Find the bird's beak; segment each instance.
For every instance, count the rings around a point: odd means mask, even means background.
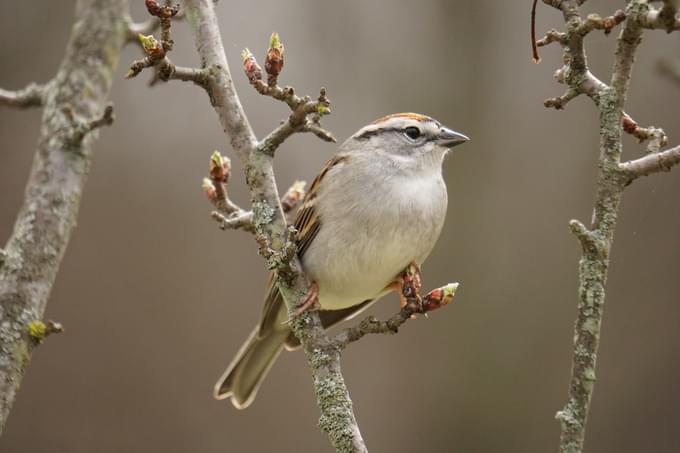
[[[437,138],[437,143],[442,146],[450,148],[454,147],[467,141],[469,141],[468,137],[462,134],[445,127],[442,127],[439,134]]]

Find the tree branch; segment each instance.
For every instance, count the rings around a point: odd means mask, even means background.
[[[569,223],[569,226],[572,232],[580,242],[584,252],[594,255],[602,255],[606,244],[599,238],[596,232],[590,230],[581,222],[573,218]]]
[[[270,44],[265,61],[265,69],[268,75],[267,84],[263,80],[263,73],[253,54],[246,48],[242,54],[243,64],[246,75],[251,84],[260,94],[271,97],[287,104],[293,113],[259,143],[259,149],[264,153],[273,155],[274,151],[290,136],[298,132],[309,132],[313,133],[323,140],[330,142],[336,141],[333,135],[320,126],[320,120],[322,116],[330,113],[330,102],[327,97],[325,88],[321,87],[318,99],[314,100],[307,96],[301,98],[295,94],[294,89],[288,86],[282,89],[277,83],[278,77],[284,63],[284,52],[277,33],[273,33],[270,39]]]
[[[402,325],[417,314],[424,314],[449,304],[452,300],[458,287],[458,283],[452,283],[443,287],[435,289],[429,293],[420,301],[415,293],[406,296],[406,303],[401,310],[386,321],[380,321],[371,315],[367,317],[355,326],[344,329],[334,337],[333,341],[337,348],[343,349],[351,343],[359,340],[368,334],[396,334]]]
[[[212,0],[185,0],[186,14],[194,36],[196,47],[204,66],[209,72],[205,88],[218,115],[222,126],[229,137],[234,151],[243,164],[246,172],[246,180],[250,190],[253,209],[253,223],[259,236],[263,235],[274,251],[285,251],[289,243],[289,232],[279,198],[273,171],[273,149],[263,152],[246,117],[234,87],[222,43]],[[328,349],[329,340],[316,312],[303,314],[291,323],[291,327],[301,342],[313,375],[315,391],[321,412],[320,425],[327,433],[336,450],[346,452],[365,452],[366,448],[352,409],[352,404],[340,370],[339,351],[324,354]],[[294,253],[287,261],[278,264],[277,284],[291,313],[310,287]]]
[[[588,413],[595,381],[595,368],[599,343],[609,257],[617,221],[618,210],[625,187],[638,177],[670,168],[680,162],[680,147],[657,153],[667,140],[664,131],[655,127],[642,128],[623,111],[636,52],[645,28],[663,28],[670,32],[676,28],[675,10],[671,1],[666,1],[662,10],[654,10],[646,0],[629,0],[625,14],[619,11],[605,20],[594,14],[583,20],[579,8],[581,0],[543,0],[562,12],[566,26],[566,33],[551,31],[539,43],[543,45],[558,41],[563,47],[565,65],[556,72],[556,80],[569,86],[564,96],[545,101],[547,107],[562,108],[571,99],[580,94],[585,94],[593,100],[600,112],[600,151],[599,155],[596,199],[594,205],[592,224],[590,228],[575,220],[570,221],[570,228],[582,245],[582,254],[579,265],[579,292],[578,311],[575,327],[572,366],[568,400],[564,408],[555,417],[561,422],[560,453],[580,453],[583,448]],[[607,32],[617,24],[623,22],[624,26],[617,40],[611,83],[607,85],[589,71],[582,39],[592,30],[602,28]],[[648,156],[621,164],[622,135],[624,131],[643,141],[649,139]]]
[[[676,165],[680,163],[680,146],[666,150],[662,152],[652,153],[640,158],[622,163],[620,165],[620,169],[628,176],[630,181],[640,177],[663,171],[670,171]]]
[[[190,81],[202,87],[207,83],[208,73],[206,69],[189,68],[176,66],[166,55],[172,50],[174,43],[170,36],[171,20],[179,14],[179,5],[170,5],[169,1],[163,7],[155,0],[145,0],[148,12],[157,18],[161,33],[160,42],[152,35],[146,36],[142,34],[137,35],[145,55],[144,59],[133,61],[125,78],[135,78],[143,69],[153,67],[155,71],[152,83],[157,80],[167,81],[172,80]]]
[[[228,198],[227,185],[230,178],[231,170],[231,164],[230,159],[226,156],[222,156],[217,150],[211,155],[209,171],[210,177],[203,180],[203,188],[208,198],[213,204],[217,210],[211,213],[212,218],[219,223],[221,229],[240,229],[255,234],[255,229],[252,211],[245,211]]]
[[[609,86],[589,71],[583,45],[583,40],[586,35],[596,29],[602,30],[607,34],[626,19],[627,13],[618,9],[613,15],[603,18],[596,14],[591,14],[584,21],[581,17],[578,8],[579,2],[543,0],[548,4],[562,10],[569,29],[566,34],[553,29],[547,32],[545,36],[536,42],[539,47],[548,45],[552,43],[559,43],[563,48],[565,65],[555,72],[555,79],[560,83],[567,84],[568,88],[562,96],[546,99],[543,106],[559,110],[565,108],[567,103],[581,94],[585,94],[594,101],[596,105],[600,107],[601,93]],[[639,127],[629,114],[623,112],[622,120],[623,130],[637,138],[641,142],[657,137],[665,136],[663,130],[652,127],[645,128]],[[629,23],[636,24],[638,16]],[[661,143],[665,145],[665,137]]]
[[[76,7],[76,17],[64,58],[53,81],[44,87],[31,88],[21,101],[29,105],[44,104],[41,131],[23,202],[12,233],[0,258],[0,393],[0,431],[3,430],[25,370],[34,349],[48,333],[60,330],[57,325],[42,322],[47,301],[76,219],[79,203],[92,160],[92,146],[96,136],[95,129],[112,121],[112,109],[106,105],[119,55],[125,40],[124,16],[128,6],[126,0],[78,0]],[[84,86],[88,87],[88,97],[81,94]]]
[[[251,84],[259,93],[285,103],[291,110],[290,116],[262,140],[257,140],[247,119],[235,90],[221,40],[212,0],[184,0],[185,11],[203,67],[199,70],[204,76],[200,85],[205,89],[236,154],[243,165],[250,192],[252,211],[244,211],[228,199],[226,186],[231,166],[228,159],[215,151],[211,159],[210,176],[204,180],[204,190],[217,209],[212,215],[222,228],[242,228],[254,233],[260,254],[267,260],[267,267],[274,271],[276,284],[283,298],[290,316],[311,289],[297,256],[296,230],[288,226],[285,216],[302,200],[304,184],[296,183],[280,200],[274,176],[273,159],[276,149],[291,135],[298,132],[309,132],[326,141],[336,141],[331,133],[321,127],[320,119],[330,111],[326,90],[322,87],[317,99],[297,96],[292,87],[281,88],[277,81],[284,64],[284,49],[277,33],[272,34],[264,63],[267,79],[252,53],[246,49],[242,54],[244,71]],[[348,331],[347,340],[329,338],[316,311],[306,311],[292,317],[290,327],[301,343],[313,376],[314,387],[321,414],[319,425],[328,435],[337,452],[363,452],[367,451],[352,409],[352,403],[340,369],[340,351],[348,343],[368,332],[366,325]],[[142,39],[147,55],[145,61],[135,62],[131,70],[133,76],[145,67],[168,64],[167,56],[170,24],[161,22],[161,29],[169,31],[159,42],[149,35]],[[423,313],[447,304],[452,298],[457,285],[449,285],[432,292],[421,301],[417,293],[412,294],[418,305],[401,314]],[[153,6],[158,2],[145,0]],[[396,326],[399,320],[389,324]]]
[[[673,31],[680,30],[680,18],[677,17],[677,11],[674,0],[664,0],[664,6],[660,9],[649,8],[647,11],[638,15],[637,21],[640,26],[647,29],[658,29],[665,30],[668,34]]]
[[[50,85],[49,83],[41,85],[33,83],[31,83],[24,88],[16,91],[11,91],[0,89],[0,106],[6,106],[22,108],[35,107],[44,105],[45,100],[45,96]]]

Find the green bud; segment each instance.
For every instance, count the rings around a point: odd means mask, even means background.
[[[40,342],[44,339],[46,335],[47,327],[45,323],[39,320],[34,320],[29,322],[28,327],[28,331],[30,336],[38,342]]]
[[[153,50],[157,48],[158,46],[158,42],[153,35],[150,35],[146,36],[142,34],[138,34],[138,38],[145,52],[148,52]]]
[[[273,32],[270,38],[269,44],[269,48],[273,48],[283,50],[283,46],[280,40],[279,36],[277,32]]]

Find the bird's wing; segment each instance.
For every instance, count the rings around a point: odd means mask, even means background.
[[[348,154],[335,154],[325,165],[322,170],[312,183],[295,218],[294,225],[297,231],[297,241],[298,255],[301,259],[319,231],[321,224],[321,220],[315,205],[317,201],[319,184],[332,168],[349,158]],[[274,273],[270,273],[268,280],[264,306],[259,328],[259,336],[264,337],[273,328],[280,324],[277,320],[279,311],[283,309],[283,301],[276,284],[276,277]]]

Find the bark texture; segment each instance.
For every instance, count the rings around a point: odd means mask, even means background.
[[[12,233],[0,257],[0,434],[3,430],[27,365],[35,348],[42,341],[46,327],[42,320],[48,298],[72,231],[75,225],[82,192],[92,162],[92,148],[111,87],[120,52],[126,40],[127,0],[78,0],[76,8],[75,20],[64,58],[54,79],[44,93],[44,109],[37,147],[23,202]]]
[[[593,214],[589,227],[577,220],[570,221],[570,228],[581,244],[582,254],[579,264],[579,294],[574,332],[572,367],[567,404],[555,416],[561,422],[560,453],[582,453],[589,410],[596,378],[595,370],[600,338],[608,268],[620,204],[626,187],[639,177],[662,171],[667,171],[680,162],[678,147],[660,152],[660,146],[666,144],[667,139],[663,131],[654,127],[642,128],[624,111],[625,104],[636,53],[645,29],[664,29],[669,32],[677,29],[676,6],[671,0],[664,1],[661,8],[656,8],[644,0],[629,0],[625,11],[620,10],[607,17],[592,14],[583,19],[579,8],[586,0],[542,0],[547,4],[562,11],[567,32],[550,31],[536,43],[540,46],[556,42],[563,47],[565,65],[555,73],[557,80],[567,85],[567,91],[561,97],[545,100],[546,107],[563,108],[572,99],[581,94],[589,96],[598,107],[600,136],[597,183]],[[603,83],[589,71],[583,39],[594,30],[603,30],[607,34],[620,23],[622,28],[617,40],[610,84]],[[621,163],[623,132],[631,134],[642,142],[648,140],[647,156]]]
[[[265,140],[261,144],[255,136],[244,112],[234,87],[222,43],[212,0],[184,0],[185,12],[195,39],[195,44],[203,66],[209,73],[206,89],[223,129],[230,139],[232,147],[244,165],[247,183],[250,190],[254,225],[257,232],[266,236],[272,250],[279,251],[284,249],[288,240],[287,224],[281,205],[273,169],[274,150],[265,149]],[[292,323],[293,330],[301,341],[313,374],[314,386],[318,404],[322,413],[319,424],[328,435],[337,452],[363,452],[367,451],[352,409],[352,403],[340,369],[340,351],[334,347],[325,347],[331,343],[322,326],[317,313],[311,312],[302,315]],[[295,304],[304,297],[310,287],[295,256],[281,266],[286,267],[286,278],[279,277],[277,282],[289,310],[293,311]]]

